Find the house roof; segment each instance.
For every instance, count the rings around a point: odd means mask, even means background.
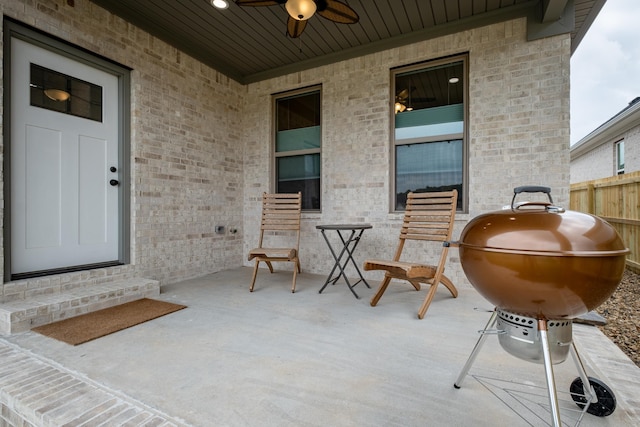
[[[571,147],[570,152],[570,158],[573,160],[601,145],[623,137],[624,133],[640,124],[640,97],[636,97],[623,109],[611,118],[583,138]]]
[[[223,10],[212,7],[210,0],[90,0],[94,3],[155,36],[237,81],[246,84],[432,38],[518,17],[528,17],[529,40],[567,32],[571,33],[573,53],[604,4],[606,0],[456,0],[341,0],[355,10],[360,17],[357,24],[336,24],[317,15],[311,17],[301,37],[293,39],[286,35],[287,12],[282,4],[266,7],[240,7],[231,0],[228,8]]]

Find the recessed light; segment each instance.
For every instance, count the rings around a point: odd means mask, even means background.
[[[219,9],[224,9],[228,8],[229,4],[228,1],[224,0],[211,0],[211,4],[215,7]]]

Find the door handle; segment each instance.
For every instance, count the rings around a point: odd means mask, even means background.
[[[115,179],[111,179],[109,182],[110,185],[113,186],[117,186],[119,185],[119,181]]]

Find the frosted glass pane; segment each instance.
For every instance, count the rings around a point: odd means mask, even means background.
[[[396,139],[398,140],[431,136],[445,135],[458,134],[463,132],[464,128],[464,122],[451,122],[449,123],[444,123],[432,125],[416,126],[404,128],[396,128]]]
[[[300,150],[319,148],[320,146],[320,126],[315,126],[311,127],[301,128],[276,132],[276,152],[282,152]]]
[[[462,133],[464,129],[464,117],[463,104],[451,105],[436,107],[414,111],[407,111],[400,113],[395,116],[396,139],[405,139]]]

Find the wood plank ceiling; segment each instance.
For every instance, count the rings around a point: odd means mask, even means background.
[[[301,38],[291,39],[286,34],[287,13],[283,5],[264,7],[240,7],[231,0],[228,8],[223,10],[212,7],[209,0],[90,0],[94,3],[159,38],[241,83],[249,83],[293,72],[478,26],[522,16],[531,16],[540,23],[559,19],[557,10],[564,10],[566,4],[576,3],[573,15],[575,26],[571,31],[574,51],[606,0],[341,0],[357,11],[360,19],[357,24],[336,24],[317,15],[311,17]]]

